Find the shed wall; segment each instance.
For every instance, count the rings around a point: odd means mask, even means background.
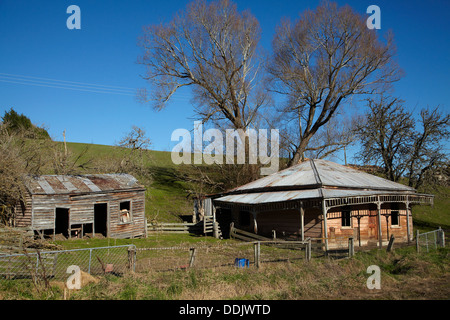
[[[31,203],[31,215],[27,215],[28,219],[24,218],[20,219],[20,224],[29,225],[36,230],[55,229],[55,208],[65,208],[69,209],[69,225],[91,224],[94,223],[94,205],[100,203],[108,203],[108,236],[114,238],[128,238],[137,237],[145,235],[145,191],[123,191],[118,192],[78,195],[33,195]],[[120,201],[130,201],[131,205],[131,221],[123,223],[120,219]]]

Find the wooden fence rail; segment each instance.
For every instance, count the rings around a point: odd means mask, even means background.
[[[153,222],[147,223],[147,233],[154,232],[159,232],[182,233],[187,233],[202,234],[213,233],[214,229],[214,223],[212,219],[206,219],[196,223],[186,223],[188,222],[180,223],[171,223],[159,222],[155,223]]]

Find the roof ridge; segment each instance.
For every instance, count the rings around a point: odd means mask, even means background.
[[[316,167],[313,159],[310,159],[310,163],[314,173],[314,177],[315,177],[317,183],[320,187],[324,185],[323,184],[320,177],[319,173]]]

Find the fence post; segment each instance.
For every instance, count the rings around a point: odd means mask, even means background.
[[[439,246],[444,247],[445,247],[445,236],[444,232],[441,228],[440,226],[438,231],[439,237]]]
[[[308,260],[308,263],[311,259],[311,239],[308,239],[308,240],[305,247],[305,256],[307,262]]]
[[[390,240],[386,251],[389,252],[392,250],[395,238],[393,234],[392,234],[390,238]]]
[[[129,246],[128,249],[128,257],[129,269],[130,271],[135,272],[136,253],[136,250],[134,246]]]
[[[91,265],[92,253],[92,249],[89,249],[89,255],[88,270],[88,274],[92,273],[91,272],[90,269],[91,271]]]
[[[260,242],[258,241],[254,243],[254,251],[255,261],[255,265],[258,269],[260,266]]]
[[[349,256],[350,258],[354,256],[354,241],[353,237],[351,237],[347,240],[349,240],[349,249],[348,247],[349,252]]]
[[[419,230],[417,230],[416,233],[416,250],[418,254],[420,252],[419,239]]]
[[[191,248],[190,249],[190,260],[189,267],[193,267],[194,265],[196,254],[196,249],[197,248],[193,247]]]

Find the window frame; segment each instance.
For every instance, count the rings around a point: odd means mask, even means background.
[[[352,228],[352,214],[351,216],[352,211],[351,208],[345,207],[341,210],[341,228]],[[347,223],[343,223],[346,222],[348,221],[348,226]],[[343,214],[346,213],[345,215]]]
[[[400,227],[400,214],[399,205],[395,203],[391,204],[390,213],[391,227]],[[396,216],[397,223],[395,224],[392,222],[394,221],[393,217]]]
[[[132,204],[132,200],[121,200],[123,201],[119,201],[119,224],[129,224],[133,223],[133,215]],[[127,208],[123,209],[120,208],[122,208],[122,204],[125,204],[123,203],[128,203],[128,219],[125,221],[124,222],[123,217],[122,210],[124,210]]]

